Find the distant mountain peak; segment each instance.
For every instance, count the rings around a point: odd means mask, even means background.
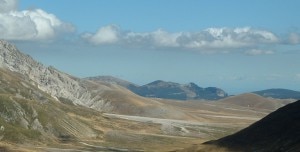
[[[219,88],[213,87],[203,88],[192,82],[191,82],[187,84],[181,84],[174,82],[167,81],[161,80],[156,80],[147,84],[140,86],[135,85],[132,83],[125,81],[128,83],[120,83],[120,79],[119,81],[118,78],[113,78],[109,76],[98,76],[96,77],[87,78],[87,79],[95,81],[103,81],[108,82],[111,80],[113,80],[109,83],[116,83],[130,90],[136,94],[146,97],[159,98],[167,99],[186,100],[193,100],[200,99],[211,100],[215,100],[227,97],[228,96],[226,92]],[[124,81],[126,80],[122,80],[122,82]],[[127,85],[130,84],[132,85]]]
[[[252,92],[254,93],[264,97],[268,97],[280,99],[300,99],[300,92],[298,91],[291,90],[287,89],[277,88],[271,88],[273,89],[269,89],[258,91]]]
[[[155,85],[162,84],[165,83],[163,84],[167,83],[168,83],[168,82],[161,80],[157,80],[155,81],[154,81],[150,83],[146,84],[149,85]]]
[[[200,87],[198,85],[192,82],[189,83],[184,86],[186,86],[191,88],[195,88]]]
[[[150,83],[134,89],[132,89],[132,91],[139,95],[147,97],[152,97],[170,99],[186,100],[193,99],[198,99],[215,100],[226,97],[228,96],[226,92],[221,89],[214,87],[203,88],[192,82],[187,84],[181,84],[173,82],[168,82],[160,80],[156,80],[156,81]]]

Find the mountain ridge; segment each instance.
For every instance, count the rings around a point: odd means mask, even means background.
[[[161,80],[156,80],[147,84],[140,86],[136,85],[133,83],[123,80],[116,78],[110,76],[108,80],[106,76],[98,76],[96,77],[90,77],[86,78],[86,79],[94,81],[101,81],[109,83],[115,83],[120,85],[143,97],[160,98],[166,99],[187,100],[197,100],[201,99],[208,100],[215,100],[227,97],[228,95],[226,92],[219,88],[215,87],[211,87],[203,88],[192,82],[187,84],[181,84],[174,82],[169,82]],[[125,84],[122,82],[126,82]]]
[[[88,77],[83,79],[88,80],[103,82],[115,84],[122,86],[126,88],[139,95],[146,97],[156,97],[155,95],[139,93],[143,91],[142,87],[145,86],[152,87],[159,86],[163,86],[163,84],[170,86],[181,86],[181,88],[187,87],[184,90],[188,97],[189,96],[196,96],[196,92],[197,90],[201,90],[203,91],[204,89],[208,90],[212,90],[212,91],[220,89],[219,96],[217,91],[215,91],[217,97],[217,95],[221,98],[212,98],[215,99],[223,99],[222,96],[226,97],[230,97],[225,91],[219,88],[215,87],[211,87],[203,88],[192,82],[186,84],[182,84],[174,82],[170,82],[161,80],[156,80],[152,82],[142,85],[138,85],[128,81],[111,76],[96,76],[92,77]],[[268,89],[250,92],[234,95],[236,96],[244,94],[255,94],[264,97],[268,98],[281,99],[300,99],[300,91],[290,90],[292,89],[276,88],[272,88]],[[180,101],[181,100],[189,100],[189,99],[193,100],[202,99],[200,98],[189,98],[181,97]],[[161,98],[170,99],[179,99],[177,98],[173,98],[163,97]],[[226,95],[223,94],[225,93]]]
[[[294,99],[298,99],[299,101],[300,97],[300,91],[290,90],[291,89],[275,88],[270,88],[272,89],[268,89],[252,92],[255,94],[256,94],[260,95],[264,97],[268,97],[280,99],[290,99],[288,98]]]
[[[111,76],[105,75],[107,76],[103,76],[87,77],[83,79],[95,81],[100,81],[109,83],[116,84],[122,86],[126,88],[132,86],[138,87],[139,86],[131,82],[121,79]]]
[[[76,104],[82,105],[88,107],[98,102],[103,102],[103,99],[99,96],[93,96],[92,93],[87,90],[82,84],[80,79],[69,75],[65,73],[58,70],[51,66],[46,66],[36,61],[31,57],[22,53],[13,45],[4,40],[0,40],[0,47],[1,51],[0,58],[0,67],[5,68],[10,70],[21,74],[27,77],[31,81],[33,85],[35,85],[40,89],[50,94],[54,98],[58,100],[58,98],[62,97],[72,101],[75,105]],[[95,107],[96,109],[102,107]]]
[[[138,115],[158,117],[168,117],[175,118],[185,117],[182,113],[174,110],[168,107],[162,107],[160,103],[154,100],[142,97],[132,93],[125,88],[117,84],[101,83],[94,82],[90,80],[77,78],[75,77],[60,71],[51,66],[48,67],[36,61],[28,55],[21,53],[15,46],[4,40],[0,40],[0,68],[6,69],[17,73],[36,87],[48,94],[59,102],[66,101],[75,105],[78,105],[94,109],[101,112],[105,112],[123,114]]]
[[[272,111],[277,109],[285,105],[294,101],[295,100],[279,99],[274,99],[266,98],[257,94],[251,93],[243,93],[245,94],[235,95],[237,96],[232,96],[222,99],[218,100],[217,102],[225,103],[234,105],[238,105],[244,107],[259,109],[265,109],[272,110]]]
[[[0,151],[3,142],[12,142],[11,149],[15,149],[15,145],[33,152],[36,147],[22,147],[21,143],[46,146],[40,147],[35,151],[49,151],[48,144],[57,146],[58,151],[61,146],[77,149],[92,151],[107,150],[115,149],[114,146],[129,148],[128,152],[137,148],[153,150],[153,145],[157,145],[156,149],[176,149],[197,139],[193,137],[208,139],[225,136],[266,115],[265,110],[258,109],[255,111],[250,108],[214,102],[207,102],[189,101],[185,102],[141,97],[121,85],[137,86],[128,82],[114,79],[110,77],[105,78],[107,82],[84,79],[80,79],[60,71],[51,66],[47,67],[21,52],[13,45],[5,41],[0,41],[0,141]],[[211,93],[213,97],[218,93],[214,87],[202,88],[193,83],[183,84],[158,80],[144,86],[151,91],[173,88],[170,92],[172,96],[174,90],[192,97],[196,97],[202,93]],[[111,83],[118,80],[120,83]],[[209,126],[216,128],[211,130]]]
[[[94,84],[89,81],[71,76],[65,73],[58,70],[51,66],[48,67],[36,61],[28,55],[21,53],[15,46],[4,40],[0,40],[0,67],[20,74],[29,81],[35,86],[45,92],[49,94],[58,101],[61,101],[58,99],[66,99],[73,104],[83,106],[104,112],[118,112],[118,110],[121,110],[118,105],[119,99],[109,96],[105,97],[105,93],[110,92],[114,92],[118,94],[123,94],[123,89],[117,86],[113,85],[99,84],[100,83]],[[131,99],[126,103],[128,107],[137,106],[134,102],[129,103]],[[149,102],[149,104],[156,104],[153,102]],[[140,101],[147,102],[142,100]]]

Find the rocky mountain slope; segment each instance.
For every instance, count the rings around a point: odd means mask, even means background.
[[[82,80],[75,78],[57,70],[52,67],[47,67],[35,61],[30,57],[21,53],[12,45],[5,41],[0,41],[0,147],[0,151],[6,150],[19,151],[66,151],[61,149],[65,148],[69,151],[119,151],[114,146],[132,148],[140,147],[138,148],[153,147],[154,145],[162,146],[155,142],[158,138],[168,149],[175,146],[168,141],[179,143],[186,143],[175,138],[171,138],[167,136],[161,136],[165,133],[159,128],[162,126],[149,122],[145,123],[109,118],[102,113],[105,112],[111,112],[121,114],[135,115],[152,117],[185,119],[186,114],[164,104],[154,100],[141,97],[134,94],[123,87],[115,84],[103,83],[98,83],[86,80]],[[123,144],[124,141],[139,142],[140,144],[133,145]],[[91,146],[93,143],[102,146]],[[50,148],[48,146],[57,148]]]
[[[65,98],[59,98],[59,102],[50,95],[40,89],[22,74],[5,69],[0,68],[0,151],[25,152],[41,152],[47,151],[51,152],[58,151],[132,151],[136,148],[149,149],[158,146],[157,149],[165,148],[170,149],[174,146],[172,142],[182,145],[188,144],[187,142],[166,136],[162,136],[164,133],[159,125],[147,122],[143,123],[106,117],[103,113],[81,105],[74,105],[72,101]],[[138,142],[138,144],[131,144],[123,143],[128,141],[134,143]],[[158,139],[163,146],[157,144]],[[195,139],[188,139],[189,142]],[[131,150],[125,149],[130,148]]]
[[[182,84],[171,82],[167,82],[160,80],[158,80],[142,86],[139,86],[134,84],[117,78],[104,76],[99,76],[97,77],[91,77],[87,78],[88,80],[97,81],[107,82],[109,83],[118,84],[126,88],[139,95],[144,97],[157,98],[169,99],[184,100],[195,100],[199,99],[210,100],[215,100],[227,97],[228,96],[226,92],[221,89],[214,87],[202,88],[195,84],[196,83]]]
[[[291,90],[285,89],[266,89],[268,90],[264,90],[253,92],[254,93],[264,97],[269,97],[279,99],[295,99],[299,100],[300,98],[300,92],[298,91]]]
[[[58,70],[53,67],[47,67],[31,58],[31,57],[22,53],[13,45],[0,39],[0,68],[8,70],[20,74],[25,81],[27,81],[32,85],[50,95],[50,96],[58,101],[68,101],[73,104],[88,107],[103,112],[110,112],[122,114],[143,115],[147,115],[157,117],[177,116],[181,115],[180,112],[169,112],[172,111],[166,107],[162,107],[161,104],[151,99],[143,98],[131,93],[126,89],[117,84],[103,83],[99,83],[88,80],[80,79],[69,75]]]
[[[52,97],[38,88],[29,81],[24,80],[22,75],[18,73],[3,69],[0,69],[0,128],[2,128],[0,132],[0,141],[8,141],[16,143],[26,143],[32,141],[51,142],[55,143],[56,140],[71,140],[79,137],[82,138],[96,138],[100,132],[93,128],[84,121],[71,116],[67,113],[75,113],[79,116],[85,117],[89,115],[98,115],[100,121],[101,116],[93,111],[74,105],[70,102],[63,100],[62,104]]]
[[[94,77],[88,77],[84,79],[89,80],[97,82],[105,82],[113,84],[116,84],[124,87],[129,89],[132,88],[138,87],[139,86],[135,84],[127,81],[125,80],[120,79],[115,77],[109,76],[98,76]]]
[[[12,45],[5,41],[0,40],[0,151],[8,149],[14,151],[132,151],[136,150],[155,151],[167,151],[186,147],[198,141],[199,136],[203,142],[230,134],[252,123],[268,113],[264,110],[219,102],[191,101],[184,102],[141,97],[123,87],[127,82],[114,83],[75,78],[52,67],[47,67],[20,52]],[[158,87],[164,90],[164,86],[179,88],[187,93],[192,98],[198,95],[192,90],[209,91],[211,89],[202,89],[194,84],[184,85],[158,81],[153,83],[153,88]]]
[[[33,84],[43,91],[49,94],[56,99],[61,98],[65,98],[71,101],[76,104],[87,106],[91,106],[95,103],[104,101],[98,96],[94,96],[81,84],[81,80],[71,76],[58,70],[53,67],[47,67],[40,63],[34,60],[29,56],[22,53],[13,45],[5,41],[0,40],[0,67],[16,72],[21,74]]]

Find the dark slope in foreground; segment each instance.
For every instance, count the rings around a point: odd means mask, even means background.
[[[300,92],[298,91],[291,90],[285,89],[265,89],[267,90],[263,90],[254,92],[252,93],[257,94],[264,97],[269,97],[279,99],[295,99],[299,100],[300,98]]]
[[[233,151],[265,152],[274,151],[279,151],[286,152],[288,151],[293,152],[300,151],[300,100],[281,108],[270,114],[264,118],[250,126],[232,135],[219,139],[219,140],[207,142],[206,144],[219,146],[227,148]]]

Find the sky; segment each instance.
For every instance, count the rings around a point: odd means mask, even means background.
[[[85,77],[103,75],[111,75],[141,85],[157,80],[171,81],[181,83],[193,82],[202,87],[212,86],[221,88],[230,94],[237,94],[271,88],[286,88],[300,91],[300,22],[299,18],[300,10],[300,1],[296,0],[285,1],[281,0],[229,0],[225,1],[217,0],[150,0],[91,0],[87,1],[61,0],[0,0],[0,38],[16,44],[19,49],[45,65],[53,66],[60,70],[81,78]]]

